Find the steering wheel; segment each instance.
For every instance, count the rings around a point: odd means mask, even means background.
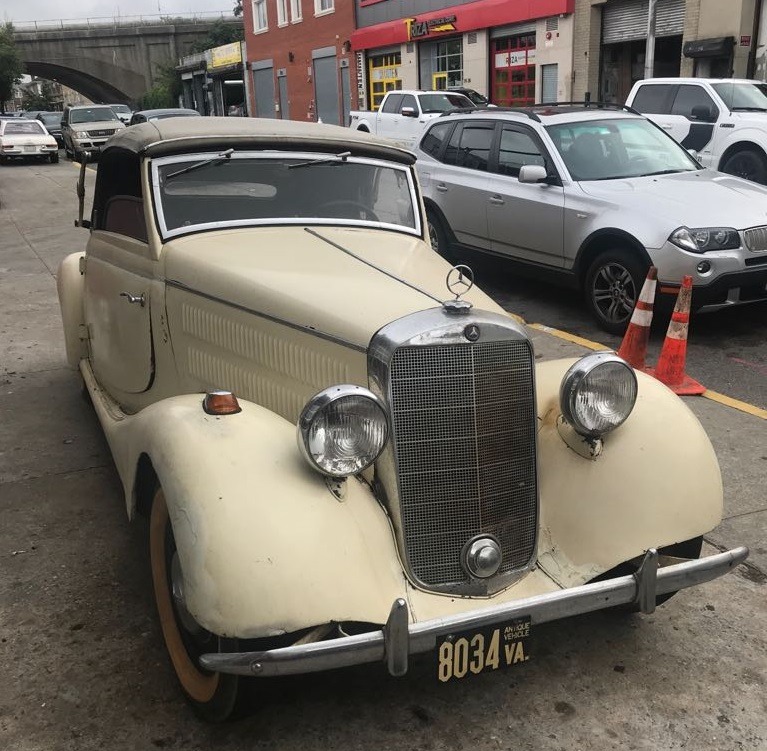
[[[359,202],[348,199],[340,199],[326,202],[319,206],[320,211],[327,210],[332,214],[341,214],[338,218],[359,219],[363,218],[370,221],[380,221],[377,215],[367,206]]]

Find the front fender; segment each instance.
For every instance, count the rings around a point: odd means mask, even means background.
[[[61,312],[65,338],[65,350],[69,365],[76,368],[81,359],[87,356],[87,349],[85,340],[81,336],[81,327],[84,323],[84,277],[80,270],[80,262],[85,256],[84,251],[67,255],[60,264],[57,273],[57,289]]]
[[[718,463],[710,442],[698,420],[680,398],[658,381],[638,371],[639,392],[635,409],[624,424],[604,437],[602,454],[591,459],[568,446],[557,423],[559,416],[559,385],[572,360],[541,363],[536,370],[539,420],[538,445],[541,518],[539,564],[562,586],[580,583],[644,552],[648,547],[660,547],[696,537],[710,531],[721,521],[723,491]]]
[[[251,402],[240,401],[242,413],[222,417],[207,415],[202,408],[202,395],[185,395],[157,402],[116,427],[125,434],[112,437],[111,443],[124,479],[129,481],[142,453],[148,456],[164,491],[184,576],[186,606],[199,623],[216,634],[244,638],[270,636],[332,621],[363,621],[384,623],[393,601],[404,593],[405,583],[388,518],[365,482],[351,477],[345,484],[345,496],[340,501],[301,457],[296,444],[295,426],[276,414]]]

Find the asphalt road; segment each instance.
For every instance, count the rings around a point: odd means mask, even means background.
[[[744,543],[752,547],[751,561],[723,579],[681,593],[650,616],[604,612],[537,627],[531,660],[523,666],[443,686],[435,680],[431,661],[418,659],[406,678],[392,680],[379,665],[258,685],[249,718],[221,727],[201,725],[181,699],[161,643],[152,597],[144,525],[127,523],[121,488],[98,423],[80,395],[78,379],[65,365],[54,275],[60,259],[85,245],[86,232],[74,229],[76,170],[64,163],[0,168],[0,630],[0,748],[15,751],[115,749],[268,749],[314,751],[368,749],[561,751],[614,749],[722,751],[767,751],[767,433],[765,420],[705,399],[686,399],[711,436],[722,466],[726,500],[725,521],[708,536],[705,552]],[[574,299],[481,268],[480,279],[526,318],[596,339]],[[531,331],[541,357],[577,355],[585,350],[539,331]],[[757,392],[759,375],[749,369],[707,385],[725,391],[729,378],[741,399]],[[743,325],[734,354],[744,355],[747,336],[759,340],[761,318]],[[764,341],[755,343],[751,361],[764,363]]]

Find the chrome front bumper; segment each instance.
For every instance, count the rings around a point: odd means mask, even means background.
[[[433,651],[438,639],[453,633],[483,628],[525,616],[531,617],[533,625],[625,604],[636,604],[645,613],[653,613],[657,596],[710,581],[730,571],[748,557],[748,547],[738,547],[716,555],[658,568],[658,551],[649,549],[638,571],[634,574],[526,598],[500,606],[479,609],[457,615],[410,624],[406,601],[400,598],[393,603],[387,622],[380,631],[258,652],[202,654],[200,664],[206,669],[218,672],[263,677],[308,673],[374,662],[385,662],[391,675],[400,676],[407,672],[409,655]]]

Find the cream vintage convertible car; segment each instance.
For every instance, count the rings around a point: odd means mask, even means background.
[[[412,154],[364,134],[330,126],[254,119],[179,118],[131,127],[113,137],[100,156],[91,219],[78,222],[90,230],[86,250],[64,259],[58,281],[69,363],[78,368],[105,432],[125,491],[128,514],[148,516],[153,583],[165,644],[184,693],[201,717],[221,721],[236,707],[242,682],[377,661],[402,676],[413,654],[433,653],[436,677],[444,682],[527,661],[530,631],[543,622],[621,604],[648,612],[675,591],[718,577],[747,557],[744,547],[700,559],[702,536],[721,521],[722,489],[716,457],[700,424],[677,396],[610,353],[537,364],[526,329],[471,284],[469,269],[450,266],[431,250]]]

